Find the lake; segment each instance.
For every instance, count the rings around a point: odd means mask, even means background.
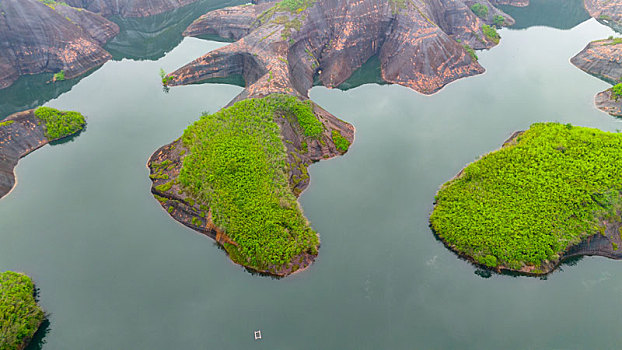
[[[356,140],[346,155],[310,166],[311,183],[300,199],[304,212],[321,236],[319,259],[306,271],[280,280],[251,274],[231,261],[211,240],[173,221],[149,192],[151,184],[145,164],[154,150],[178,137],[204,111],[216,112],[243,89],[237,86],[209,84],[171,88],[169,93],[163,92],[158,74],[161,67],[168,72],[225,43],[186,38],[173,45],[156,33],[151,47],[138,51],[134,45],[116,41],[115,60],[80,79],[49,86],[43,77],[22,78],[14,87],[0,91],[0,115],[43,103],[54,108],[77,110],[87,116],[87,130],[65,143],[45,146],[19,162],[16,188],[0,202],[0,270],[22,271],[33,277],[39,290],[40,303],[49,314],[50,323],[30,349],[578,349],[610,349],[622,347],[622,262],[591,256],[563,266],[545,279],[489,274],[456,256],[434,237],[427,223],[437,189],[466,164],[499,147],[515,130],[525,130],[533,122],[556,121],[614,131],[622,128],[622,122],[594,108],[594,95],[610,86],[572,66],[568,61],[590,41],[616,34],[585,14],[579,1],[564,1],[566,22],[547,1],[535,1],[530,7],[509,9],[520,29],[502,29],[500,46],[477,54],[487,73],[455,82],[429,97],[400,86],[359,83],[376,81],[373,63],[357,75],[360,81],[345,90],[314,87],[310,99],[357,128]],[[255,342],[252,331],[260,329],[264,339]],[[205,9],[190,13],[179,14],[195,18]],[[124,55],[123,47],[134,48]]]

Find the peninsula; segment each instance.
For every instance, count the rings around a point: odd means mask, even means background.
[[[607,39],[594,41],[590,43],[579,53],[571,59],[571,63],[588,73],[615,86],[597,94],[595,98],[595,105],[601,110],[614,116],[622,117],[622,87],[621,83],[622,73],[622,38],[611,38]]]
[[[47,107],[40,107],[35,110],[29,110],[13,114],[0,122],[0,198],[7,194],[15,184],[15,178],[14,169],[20,159],[35,150],[52,141],[58,140],[75,134],[82,130],[86,124],[84,117],[80,113],[61,111]]]

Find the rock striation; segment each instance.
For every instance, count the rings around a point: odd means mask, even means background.
[[[61,4],[48,5],[36,0],[2,0],[0,4],[0,60],[0,89],[8,87],[20,76],[47,72],[52,73],[63,71],[66,78],[76,77],[102,64],[112,57],[101,47],[119,32],[118,26],[97,14]]]
[[[600,79],[613,84],[619,83],[622,76],[622,40],[618,39],[607,39],[605,40],[600,40],[589,43],[585,48],[570,60],[572,64],[584,71]],[[622,116],[622,100],[616,96],[610,88],[596,95],[595,102],[597,108],[614,116]]]

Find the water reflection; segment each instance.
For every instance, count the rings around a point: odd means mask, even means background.
[[[112,54],[114,60],[120,60],[126,58],[137,60],[157,60],[178,45],[183,39],[182,32],[197,18],[209,11],[224,7],[243,4],[244,0],[203,0],[179,9],[146,18],[129,18],[115,17],[109,18],[120,26],[121,32],[105,46],[106,50]]]
[[[93,73],[96,69],[88,73],[73,79],[51,83],[53,74],[49,73],[34,75],[22,76],[12,85],[5,89],[0,90],[0,120],[13,113],[42,105],[48,101],[55,98],[68,91],[82,79]]]
[[[531,0],[529,6],[525,7],[498,6],[505,12],[514,18],[516,22],[510,29],[523,29],[535,26],[545,26],[560,29],[570,29],[591,18],[584,7],[583,0]]]
[[[45,338],[51,330],[51,325],[49,320],[45,319],[37,331],[28,345],[25,350],[42,350],[46,342]]]
[[[121,33],[106,45],[105,49],[111,53],[114,60],[121,60],[127,58],[137,60],[157,60],[178,45],[183,40],[182,33],[189,24],[204,13],[215,9],[244,3],[244,0],[202,0],[190,5],[165,13],[145,18],[128,18],[114,17],[110,19],[120,25]],[[10,87],[0,90],[0,120],[13,113],[42,105],[68,91],[84,78],[99,68],[99,66],[90,72],[79,77],[60,82],[51,83],[52,74],[48,73],[21,77]],[[213,81],[217,83],[227,83],[235,85],[244,86],[244,81],[234,77],[226,81]]]

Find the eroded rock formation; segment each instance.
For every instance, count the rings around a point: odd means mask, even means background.
[[[31,74],[64,72],[66,79],[80,75],[93,68],[102,64],[112,57],[101,47],[119,32],[118,26],[99,15],[83,10],[59,4],[48,5],[36,0],[1,0],[0,5],[0,89],[8,87],[20,76]]]
[[[506,25],[513,24],[513,19],[497,9],[489,1],[479,1],[490,9],[484,19],[476,16],[470,8],[472,1],[427,1],[415,2],[364,0],[349,2],[341,0],[320,0],[316,1],[301,1],[299,5],[288,7],[287,2],[266,2],[255,5],[244,5],[210,12],[195,21],[183,34],[190,36],[218,36],[236,42],[201,57],[169,75],[169,85],[184,85],[237,75],[243,76],[246,82],[246,89],[238,99],[274,93],[286,93],[306,96],[316,78],[326,87],[337,87],[372,56],[379,55],[383,79],[388,82],[403,85],[425,94],[432,94],[456,79],[482,73],[484,70],[469,52],[468,48],[483,49],[496,45],[498,38],[487,36],[481,28],[485,25],[491,25],[496,16],[501,16]]]
[[[571,59],[571,63],[586,72],[594,76],[612,84],[618,84],[622,76],[622,40],[616,39],[608,39],[591,42],[583,50]],[[596,95],[595,102],[596,106],[603,111],[615,116],[622,116],[622,99],[615,95],[611,88]]]

